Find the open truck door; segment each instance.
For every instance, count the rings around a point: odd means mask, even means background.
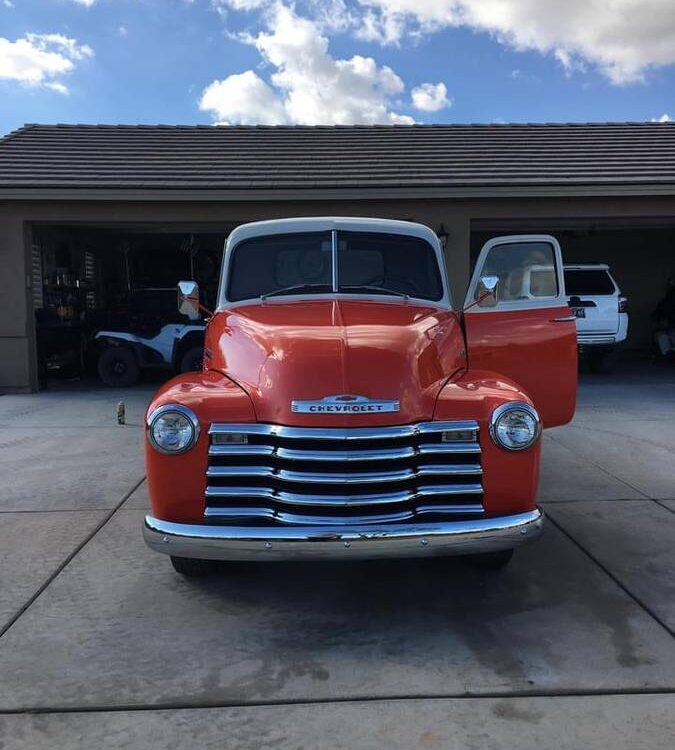
[[[546,428],[570,422],[575,410],[577,386],[577,346],[575,320],[567,303],[565,292],[561,249],[556,239],[547,235],[518,235],[493,238],[483,246],[470,283],[464,309],[464,319],[470,368],[490,371],[510,377],[530,396]]]

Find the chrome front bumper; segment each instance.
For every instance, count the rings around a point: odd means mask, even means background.
[[[174,556],[203,559],[250,561],[313,559],[363,559],[459,555],[497,551],[512,548],[537,539],[543,529],[543,514],[540,509],[508,516],[439,523],[395,524],[356,526],[248,527],[174,523],[145,516],[144,538],[149,547],[156,551]]]

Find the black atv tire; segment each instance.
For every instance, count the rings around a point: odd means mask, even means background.
[[[203,356],[203,346],[194,346],[187,350],[181,358],[179,367],[179,371],[182,373],[197,371],[197,372],[202,370]]]
[[[99,377],[104,385],[108,387],[130,387],[137,384],[140,379],[140,368],[133,352],[128,347],[109,347],[102,351],[98,358],[97,367]]]

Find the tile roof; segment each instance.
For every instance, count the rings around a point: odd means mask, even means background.
[[[113,190],[172,190],[273,191],[388,188],[481,188],[555,186],[675,186],[675,123],[613,123],[609,124],[554,124],[292,127],[27,125],[0,140],[0,190],[30,188]]]

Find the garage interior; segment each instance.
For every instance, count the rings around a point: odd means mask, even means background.
[[[156,327],[175,313],[175,297],[168,295],[151,295],[151,290],[175,289],[178,280],[191,279],[199,282],[205,306],[211,308],[215,302],[223,246],[226,235],[221,226],[219,233],[212,228],[139,225],[112,226],[33,225],[32,229],[31,264],[38,370],[41,388],[47,387],[49,380],[83,378],[96,373],[94,335],[101,330],[126,330],[131,322],[146,335],[151,335]],[[148,304],[140,306],[138,291],[147,291]]]
[[[31,261],[33,299],[40,387],[47,387],[51,378],[59,380],[95,376],[96,370],[91,348],[94,335],[99,330],[117,330],[133,311],[129,310],[129,292],[154,289],[173,289],[182,278],[198,281],[206,308],[214,306],[224,243],[234,224],[217,228],[200,225],[71,225],[37,224],[32,226]],[[665,290],[666,281],[675,271],[673,256],[675,224],[664,220],[626,222],[597,219],[573,221],[556,220],[474,221],[471,226],[471,269],[484,242],[501,234],[551,233],[560,241],[566,263],[607,263],[621,291],[628,298],[629,334],[621,352],[624,359],[650,356],[654,323],[651,314]]]
[[[32,226],[31,261],[33,299],[40,387],[47,387],[50,379],[87,378],[96,374],[95,361],[92,357],[92,341],[97,330],[119,330],[133,311],[129,309],[129,291],[174,288],[180,279],[193,279],[199,283],[206,308],[214,307],[224,243],[234,224],[218,227],[199,225],[72,225],[36,224]],[[628,296],[629,332],[621,353],[625,360],[650,357],[654,324],[652,316],[655,306],[664,293],[667,278],[675,272],[673,256],[675,224],[666,219],[628,222],[597,219],[572,221],[553,219],[506,221],[478,220],[471,223],[471,269],[485,240],[501,234],[552,233],[560,242],[565,263],[607,263],[623,295]]]

